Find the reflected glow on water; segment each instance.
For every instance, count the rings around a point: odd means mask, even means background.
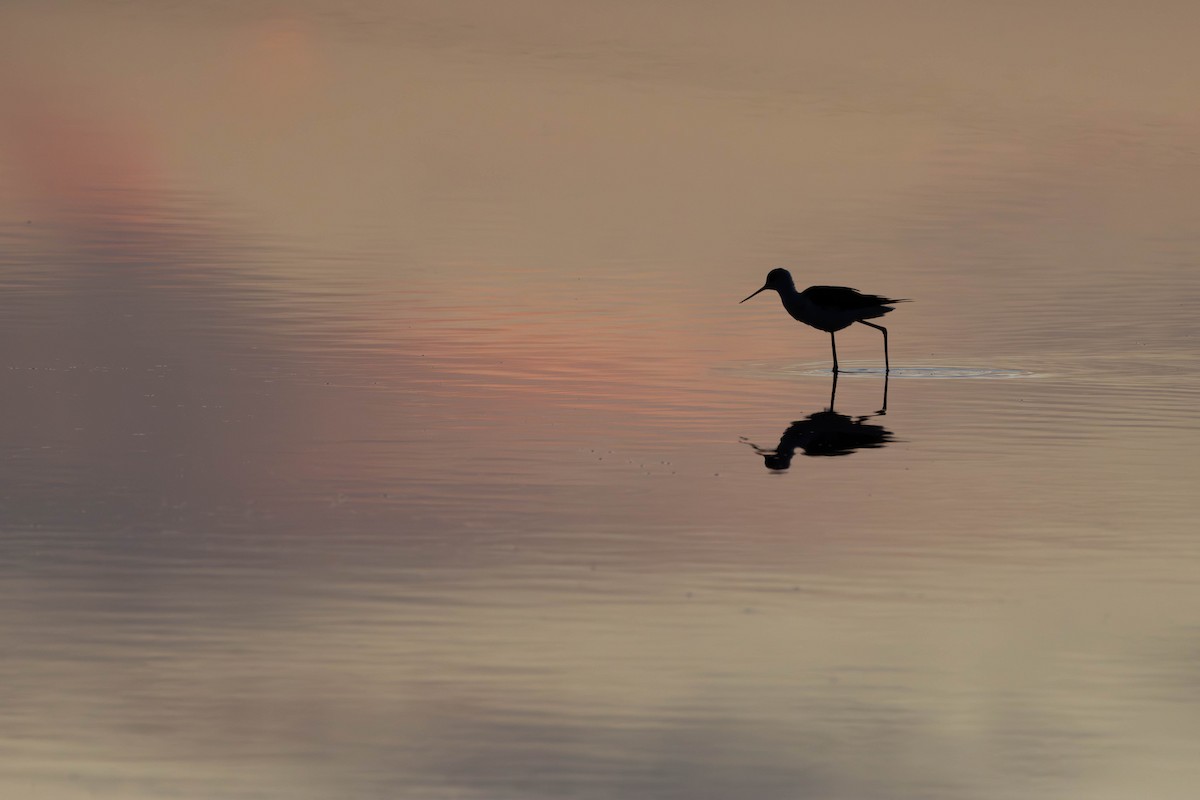
[[[7,7],[0,17],[0,244],[0,638],[0,796],[64,798],[584,797],[1191,798],[1197,781],[1197,515],[1196,208],[1200,174],[1191,27],[1113,5],[1076,16],[966,6],[900,14],[877,2],[823,11],[707,3],[702,14],[666,3],[574,9],[311,1],[284,13],[263,5]],[[883,382],[877,332],[846,330],[838,342],[845,369],[833,394],[826,341],[771,307],[736,303],[772,267],[784,264],[806,283],[836,283],[914,300],[888,317],[893,371]]]
[[[1029,370],[986,367],[942,366],[906,366],[892,369],[887,375],[892,379],[984,379],[988,380],[1020,378],[1043,377]],[[829,366],[822,367],[810,364],[751,362],[743,366],[726,368],[723,372],[744,377],[792,379],[828,376],[831,371]],[[882,379],[884,372],[883,368],[842,366],[839,375],[843,378],[871,377]]]

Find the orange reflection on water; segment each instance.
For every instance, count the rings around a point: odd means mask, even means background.
[[[298,16],[271,16],[237,29],[229,40],[230,53],[224,64],[228,71],[223,92],[237,104],[237,116],[248,116],[281,132],[299,121],[298,114],[305,110],[313,94],[326,86],[328,66],[321,50],[317,31],[305,18]]]
[[[18,83],[14,75],[31,73],[27,70],[0,70],[0,92],[0,103],[6,111],[0,118],[0,147],[15,176],[24,183],[31,197],[40,202],[36,215],[58,216],[75,208],[85,213],[94,204],[98,189],[129,195],[132,209],[148,199],[140,193],[160,176],[155,139],[144,126],[139,126],[131,119],[96,112],[92,98],[69,93],[64,89],[29,83]]]

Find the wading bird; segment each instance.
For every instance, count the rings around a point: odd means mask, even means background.
[[[857,322],[881,331],[884,337],[885,373],[890,371],[887,328],[865,320],[882,316],[894,310],[889,305],[907,301],[860,293],[853,288],[834,286],[812,286],[801,292],[797,291],[791,275],[786,269],[777,268],[770,271],[763,286],[740,302],[745,302],[761,292],[770,289],[778,293],[784,307],[793,318],[810,326],[830,333],[833,357],[833,373],[839,372],[837,356],[835,333]]]

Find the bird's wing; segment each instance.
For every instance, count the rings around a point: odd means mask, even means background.
[[[815,304],[827,308],[842,310],[852,310],[880,306],[905,301],[876,295],[864,294],[852,288],[837,286],[811,286],[804,292]]]

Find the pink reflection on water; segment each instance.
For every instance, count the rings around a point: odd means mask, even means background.
[[[155,139],[147,127],[128,117],[122,118],[115,111],[107,115],[97,112],[92,98],[74,96],[65,89],[32,82],[18,84],[14,79],[0,79],[0,102],[8,111],[0,120],[0,141],[17,178],[40,205],[36,213],[59,215],[70,209],[89,209],[96,201],[97,188],[120,188],[131,201],[130,209],[142,204],[142,190],[153,183],[161,173]],[[10,69],[9,75],[22,73]]]

